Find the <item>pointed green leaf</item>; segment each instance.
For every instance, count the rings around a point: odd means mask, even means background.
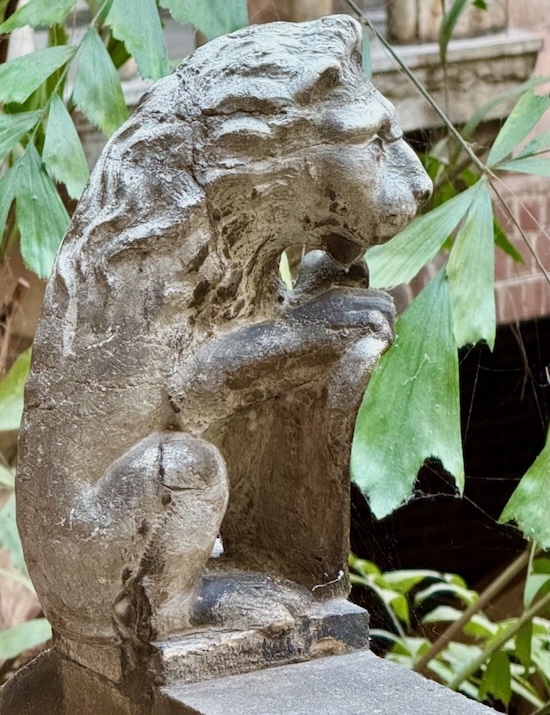
[[[47,641],[51,638],[52,633],[50,623],[44,618],[39,618],[24,622],[6,630],[0,632],[0,659],[11,659],[16,657],[28,649],[34,648]]]
[[[62,24],[53,24],[48,31],[48,46],[64,46],[69,44],[69,36],[67,32],[66,27]]]
[[[486,616],[481,613],[477,613],[472,616],[469,622],[464,625],[463,630],[464,633],[478,639],[488,639],[497,635],[499,630],[499,626],[489,620]]]
[[[352,478],[369,500],[371,509],[378,519],[392,512],[409,497],[419,469],[427,458],[438,458],[446,470],[453,476],[461,489],[464,479],[459,410],[458,359],[452,328],[450,297],[444,273],[440,273],[429,283],[396,323],[397,338],[395,344],[381,360],[370,381],[357,420],[351,459]]]
[[[494,293],[494,244],[493,213],[491,199],[486,182],[482,180],[476,186],[477,192],[453,246],[446,270],[449,281],[455,338],[458,347],[468,344],[474,344],[484,339],[492,349],[494,343],[496,327],[496,317]]]
[[[550,574],[550,557],[540,557],[533,560],[533,573],[541,573]]]
[[[527,609],[532,605],[535,598],[539,593],[543,589],[550,585],[550,574],[530,573],[525,585],[524,594],[524,608]]]
[[[391,591],[387,590],[385,592],[388,596],[388,601],[387,605],[391,608],[399,620],[406,624],[408,627],[410,624],[410,615],[408,603],[406,597],[400,594],[395,594]],[[393,595],[389,596],[393,593]]]
[[[63,23],[74,4],[77,0],[30,0],[27,4],[20,7],[13,15],[0,25],[0,33],[8,33],[15,29],[28,25],[32,27],[43,26],[51,26],[55,24]]]
[[[550,512],[550,431],[543,449],[533,464],[522,478],[505,507],[499,519],[500,524],[514,520],[521,528],[526,538],[532,538],[545,550],[550,549],[550,520],[548,516]]]
[[[68,214],[56,190],[44,168],[34,145],[30,144],[21,158],[13,168],[17,170],[16,183],[16,219],[20,234],[20,244],[21,254],[27,266],[42,278],[47,278],[51,272],[57,251],[69,222]]]
[[[2,242],[4,231],[10,208],[15,197],[15,179],[16,173],[12,167],[4,176],[0,178],[0,246]]]
[[[169,73],[169,62],[159,14],[155,0],[113,0],[112,4],[105,22],[112,28],[113,34],[116,38],[124,42],[129,52],[135,57],[140,74],[144,78],[156,80]]]
[[[479,695],[480,699],[485,699],[487,695],[492,695],[493,697],[507,705],[510,701],[512,694],[510,661],[508,656],[504,651],[500,650],[494,653],[486,667],[480,686]]]
[[[470,119],[464,126],[461,133],[464,139],[468,139],[478,126],[493,109],[499,105],[512,100],[528,91],[548,82],[550,77],[534,77],[521,84],[516,86],[494,99],[484,105],[474,112]]]
[[[529,92],[521,97],[500,131],[492,147],[487,160],[487,166],[493,168],[516,148],[534,128],[543,115],[550,107],[550,98]]]
[[[524,263],[523,257],[516,248],[509,240],[499,222],[494,217],[493,229],[494,227],[494,239],[495,245],[501,249],[517,263]]]
[[[60,46],[42,49],[12,60],[0,66],[0,101],[6,103],[11,102],[22,103],[54,72],[68,62],[77,50],[75,46]]]
[[[281,255],[279,266],[279,275],[281,279],[285,285],[287,289],[292,290],[293,286],[292,276],[288,256],[285,250]]]
[[[497,169],[524,173],[533,174],[545,177],[550,177],[550,160],[537,157],[527,157],[512,160],[499,165]]]
[[[19,429],[23,408],[23,395],[25,382],[29,371],[31,351],[29,349],[22,353],[16,360],[7,374],[0,383],[0,431],[7,431]]]
[[[436,607],[424,616],[422,618],[422,623],[451,622],[457,621],[463,614],[463,612],[453,607],[442,605]]]
[[[208,40],[229,33],[246,26],[248,22],[247,0],[203,0],[199,3],[194,0],[160,0],[160,6],[169,10],[176,21],[184,24],[190,23],[205,35]]]
[[[389,289],[399,284],[409,282],[425,264],[433,258],[464,216],[476,194],[476,187],[473,186],[416,220],[386,244],[369,249],[366,258],[369,268],[371,287],[385,288]]]
[[[55,93],[51,98],[45,141],[42,159],[56,181],[64,183],[70,196],[75,199],[79,198],[89,178],[89,169],[80,140],[72,119],[60,97]]]
[[[516,635],[514,652],[521,663],[526,670],[531,666],[531,654],[533,630],[533,625],[532,621],[528,621],[520,630]]]
[[[24,112],[16,114],[0,114],[0,161],[14,147],[29,130],[33,128],[42,115],[41,111],[35,111],[31,112]]]
[[[13,493],[5,503],[0,512],[0,547],[6,550],[10,557],[13,566],[25,575],[28,575],[16,521],[15,495]]]
[[[107,51],[116,69],[120,69],[125,62],[131,57],[124,43],[118,40],[111,35],[107,44]]]
[[[381,572],[380,568],[372,562],[364,559],[361,559],[352,554],[349,554],[348,561],[350,568],[354,569],[363,575],[373,575],[380,576]]]
[[[422,604],[426,601],[445,594],[452,594],[454,598],[461,600],[468,606],[472,605],[478,598],[477,592],[471,590],[461,585],[450,582],[440,582],[432,584],[415,595],[415,604]]]
[[[391,585],[398,593],[406,594],[417,585],[428,578],[439,578],[440,574],[435,571],[419,569],[412,570],[397,570],[383,573],[385,582]]]
[[[515,156],[516,159],[528,157],[543,152],[548,154],[550,142],[550,130],[546,130],[532,138]]]
[[[14,485],[14,472],[10,469],[1,464],[0,465],[0,487],[13,489]]]
[[[110,57],[102,41],[94,27],[89,27],[80,49],[78,58],[79,62],[73,90],[73,100],[92,124],[99,127],[105,135],[109,136],[129,117],[118,75]]]

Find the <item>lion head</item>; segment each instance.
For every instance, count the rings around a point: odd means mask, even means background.
[[[209,321],[251,314],[273,299],[278,290],[277,266],[282,249],[294,243],[325,251],[342,264],[350,265],[370,246],[388,240],[412,219],[420,203],[430,194],[431,182],[396,124],[394,108],[377,91],[362,70],[362,28],[352,17],[341,15],[300,24],[280,23],[249,27],[207,43],[185,60],[174,74],[161,80],[149,91],[131,119],[115,134],[100,160],[74,219],[68,242],[79,240],[80,262],[92,251],[106,283],[112,287],[114,266],[129,254],[165,255],[166,295],[171,302],[177,295],[178,309],[189,304]],[[79,216],[84,216],[87,224],[79,227]]]

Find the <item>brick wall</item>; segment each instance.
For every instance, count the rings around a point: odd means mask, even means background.
[[[499,205],[495,204],[496,213],[509,239],[524,258],[524,263],[516,263],[501,251],[497,249],[495,268],[497,316],[498,323],[517,322],[550,315],[550,180],[532,176],[519,174],[510,177],[506,183],[506,188],[498,191],[505,200],[507,206],[521,227],[532,250],[532,252],[518,229]]]

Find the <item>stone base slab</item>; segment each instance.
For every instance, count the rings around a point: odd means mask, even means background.
[[[391,662],[379,658],[370,652],[364,650],[345,655],[327,657],[204,682],[140,691],[136,684],[133,691],[122,692],[106,679],[63,658],[51,651],[42,654],[20,672],[0,690],[0,715],[320,715],[480,715],[494,713],[491,709],[470,700]]]

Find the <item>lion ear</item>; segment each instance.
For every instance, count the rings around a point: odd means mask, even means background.
[[[301,83],[295,96],[296,100],[302,103],[308,103],[315,99],[320,98],[337,86],[342,83],[342,73],[340,64],[335,61],[326,62],[326,61],[312,68],[312,70],[302,77]]]

